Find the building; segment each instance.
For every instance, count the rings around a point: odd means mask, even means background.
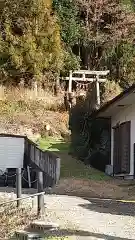
[[[98,110],[94,112],[92,116],[98,119],[99,118],[109,119],[111,123],[110,125],[111,127],[111,148],[110,165],[106,167],[106,171],[111,175],[116,176],[121,176],[125,178],[130,179],[134,178],[135,174],[135,84],[128,89],[123,92],[119,95],[110,101],[108,102]]]

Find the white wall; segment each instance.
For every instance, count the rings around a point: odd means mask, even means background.
[[[8,137],[0,137],[0,169],[13,168],[23,168],[24,152],[24,138]]]
[[[112,116],[111,125],[111,132],[112,130],[111,139],[111,163],[113,166],[113,131],[112,127],[116,126],[117,123],[122,123],[127,121],[131,121],[131,144],[130,149],[131,153],[130,154],[130,175],[134,176],[134,151],[135,135],[135,104],[133,104],[133,105],[124,109],[119,111],[119,113],[114,116]]]

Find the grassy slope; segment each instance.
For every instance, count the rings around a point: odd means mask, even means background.
[[[89,179],[96,180],[107,180],[110,178],[103,173],[99,171],[87,166],[83,164],[83,162],[77,160],[68,155],[69,143],[65,143],[63,140],[55,138],[49,138],[47,139],[41,139],[39,143],[41,148],[44,149],[52,151],[58,154],[61,158],[61,178],[70,178],[68,177],[75,178]]]
[[[54,194],[63,194],[84,197],[84,196],[89,198],[94,197],[103,198],[122,199],[135,200],[135,191],[134,182],[122,180],[114,179],[105,175],[104,173],[92,168],[87,166],[83,164],[83,162],[77,160],[68,155],[69,144],[64,142],[65,141],[58,139],[51,138],[47,139],[40,139],[40,147],[43,149],[47,149],[56,153],[61,157],[61,179],[58,186],[54,190]]]

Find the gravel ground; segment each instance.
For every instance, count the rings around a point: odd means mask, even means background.
[[[74,229],[72,234],[77,236],[76,238],[80,240],[87,239],[98,240],[96,239],[119,240],[126,240],[135,239],[135,204],[128,203],[128,204],[123,203],[97,200],[98,199],[89,200],[85,200],[81,198],[64,196],[45,196],[45,200],[47,205],[47,209],[55,212],[56,216],[59,216],[60,219],[63,219],[63,228],[65,228],[65,222],[69,224],[70,229]]]
[[[81,198],[62,195],[45,195],[46,213],[46,217],[47,221],[57,222],[59,225],[61,230],[57,231],[58,235],[73,236],[73,239],[84,240],[82,239],[95,240],[99,239],[100,240],[104,239],[111,240],[135,240],[135,203],[122,203],[114,201],[103,200],[95,199],[88,200]],[[0,189],[1,193],[0,192],[0,197],[6,198],[6,200],[10,199],[15,198],[14,193],[4,193],[2,189]],[[31,201],[29,198],[29,204]]]

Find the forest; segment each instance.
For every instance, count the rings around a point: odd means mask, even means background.
[[[109,87],[114,89],[127,88],[135,82],[135,39],[134,35],[135,31],[135,0],[56,0],[1,0],[0,5],[0,68],[0,78],[1,84],[8,84],[17,85],[22,79],[26,85],[30,85],[37,80],[39,85],[43,84],[45,86],[47,82],[52,83],[60,76],[66,75],[69,70],[79,69],[102,70],[110,69],[110,75],[109,77],[110,83]]]

